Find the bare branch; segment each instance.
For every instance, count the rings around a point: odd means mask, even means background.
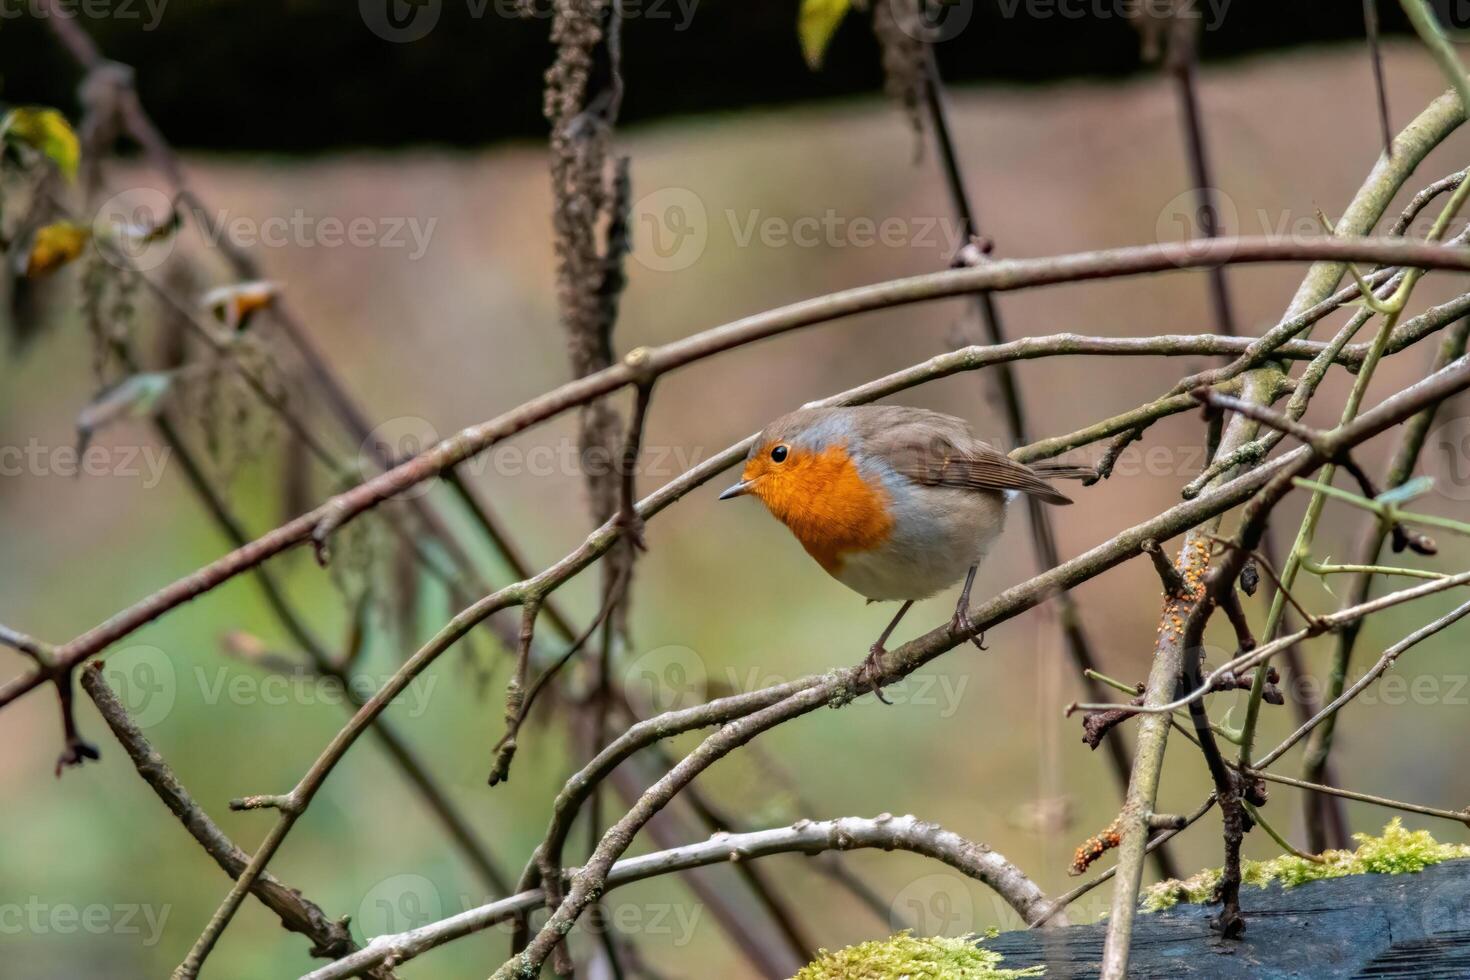
[[[1178,599],[1190,597],[1192,591],[1186,584],[1178,569],[1165,555],[1157,541],[1150,539],[1141,544],[1141,550],[1149,556],[1161,580],[1165,595]]]
[[[1470,809],[1454,811],[1386,798],[1333,786],[1312,783],[1271,772],[1255,769],[1251,774],[1264,780],[1305,790],[1312,794],[1329,796],[1367,803],[1391,809],[1449,820],[1470,826]]]
[[[1333,716],[1395,664],[1399,656],[1420,642],[1447,628],[1470,614],[1470,603],[1467,603],[1415,631],[1386,649],[1377,662],[1356,681],[1257,763],[1256,768],[1263,768],[1277,759],[1324,721]],[[1470,572],[1430,582],[1429,585],[1463,584],[1470,583]]]
[[[496,747],[496,754],[487,781],[493,787],[508,778],[510,765],[517,749],[517,738],[525,710],[527,682],[536,620],[540,609],[540,596],[533,594],[522,605],[522,624],[512,678],[507,688],[505,714],[506,732]]]
[[[222,870],[236,878],[248,863],[248,855],[232,842],[190,795],[169,766],[133,722],[104,679],[100,663],[95,662],[82,670],[81,684],[132,761],[138,773]],[[261,875],[251,892],[280,918],[285,929],[305,935],[315,943],[311,955],[336,959],[357,951],[345,919],[331,921],[319,907],[268,873]],[[374,976],[389,976],[387,970],[379,970]]]
[[[1115,884],[1103,962],[1103,976],[1118,980],[1126,975],[1132,925],[1150,831],[1149,816],[1154,812],[1173,711],[1147,716],[1140,724],[1133,776],[1118,823],[1119,836],[1118,878]],[[1218,516],[1192,526],[1180,549],[1179,565],[1187,587],[1187,597],[1166,597],[1161,615],[1160,632],[1140,711],[1162,703],[1176,690],[1182,676],[1197,667],[1199,636],[1191,627],[1211,601],[1202,585],[1210,565],[1210,549],[1206,538],[1219,526]],[[1216,447],[1216,456],[1224,455],[1255,436],[1257,423],[1245,415],[1234,415]],[[1249,398],[1268,402],[1275,397],[1279,373],[1271,370],[1248,374]],[[1234,793],[1226,781],[1227,796]]]
[[[1435,404],[1411,419],[1403,428],[1383,481],[1386,491],[1402,486],[1412,475],[1438,410]],[[1309,782],[1332,782],[1326,770],[1337,716],[1332,714],[1313,735],[1304,756],[1302,777]],[[1325,697],[1333,700],[1343,691],[1350,662],[1360,629],[1359,624],[1351,624],[1338,633]],[[1465,355],[1467,340],[1470,336],[1470,319],[1461,319],[1446,335],[1435,356],[1433,370]],[[1390,530],[1380,521],[1369,521],[1363,533],[1357,564],[1370,566],[1377,561]],[[1306,826],[1309,842],[1315,847],[1327,844],[1317,797],[1308,797]],[[1355,577],[1343,600],[1343,606],[1366,601],[1372,589],[1373,573],[1363,573]],[[1442,182],[1463,180],[1466,173],[1462,172]]]
[[[1221,687],[1231,677],[1265,662],[1288,645],[1336,629],[1385,609],[1459,586],[1470,585],[1470,571],[1431,581],[1317,618],[1314,625],[1270,642],[1230,660],[1207,675],[1191,691],[1179,698],[1163,703],[1138,705],[1118,704],[1078,704],[1076,709],[1090,711],[1118,711],[1127,713],[1164,715],[1188,706],[1214,691],[1233,688],[1233,684]]]
[[[1393,153],[1393,134],[1390,121],[1387,93],[1379,41],[1379,30],[1377,0],[1363,0],[1364,25],[1369,49],[1377,101],[1378,115],[1383,142],[1385,156],[1391,157]]]
[[[1147,720],[1147,743],[1141,735],[1138,761],[1124,816],[1128,818],[1119,858],[1120,875],[1115,886],[1100,974],[1102,980],[1122,980],[1126,977],[1147,832],[1146,813],[1153,811],[1170,714]],[[1453,93],[1445,93],[1408,126],[1395,146],[1401,151],[1379,160],[1343,215],[1338,227],[1341,233],[1363,233],[1375,225],[1399,188],[1429,151],[1466,118],[1466,107]],[[1239,359],[1246,365],[1254,355],[1262,357],[1307,326],[1292,322],[1328,298],[1346,271],[1343,263],[1318,263],[1306,274],[1289,306],[1282,324],[1260,337],[1258,350]],[[1314,446],[1295,463],[1282,468],[1247,506],[1240,542],[1253,550],[1263,533],[1266,514],[1288,492],[1291,469],[1313,465]],[[1245,560],[1241,551],[1228,552],[1206,582],[1204,598],[1191,609],[1183,632],[1197,642],[1214,607],[1215,598],[1234,588]],[[1177,683],[1183,663],[1180,655],[1157,656],[1145,699],[1155,702],[1164,700]],[[1188,391],[1217,384],[1221,377],[1211,371],[1182,380],[1175,391]],[[1216,457],[1232,451],[1245,439],[1222,438]],[[1374,412],[1369,412],[1339,427],[1338,434],[1358,426]],[[1350,447],[1359,441],[1348,437],[1343,444]],[[1233,416],[1232,429],[1245,417]],[[1229,365],[1219,371],[1227,373],[1236,368]],[[1227,824],[1236,819],[1226,813]],[[1227,851],[1233,850],[1227,837]]]
[[[976,265],[990,260],[990,249],[972,245],[980,235],[978,218],[965,185],[963,170],[949,124],[944,85],[932,44],[920,42],[924,76],[921,84],[930,129],[935,139],[946,186],[966,239],[973,243],[958,254],[955,264]],[[1102,690],[1089,678],[1097,663],[1078,603],[1070,593],[1062,592],[1053,597],[1057,617],[1070,659],[1084,681],[1087,695],[1097,700]],[[1010,445],[1020,446],[1029,442],[1029,427],[1017,377],[1007,361],[995,367],[994,379],[1004,411]],[[1048,506],[1028,494],[1024,497],[1037,567],[1044,570],[1059,564],[1060,556]],[[961,329],[971,342],[999,346],[1008,338],[995,298],[989,292],[979,292],[972,297],[977,321],[964,320]],[[1127,788],[1129,751],[1122,737],[1108,742],[1107,753],[1120,787]],[[1156,857],[1162,876],[1178,877],[1168,851],[1160,850]],[[1209,271],[1213,282],[1220,282],[1223,291],[1223,272],[1217,268]],[[1232,335],[1234,330],[1222,330],[1224,335]],[[875,24],[882,20],[875,10]]]
[[[52,645],[16,630],[0,624],[0,645],[7,646],[27,655],[40,666],[44,668],[53,654],[55,649]]]
[[[1078,899],[1116,876],[1118,868],[1114,866],[1088,881],[1057,897],[1048,907],[1048,911],[1031,924],[1030,928],[1036,928],[1051,921],[1052,917]],[[1149,840],[1144,849],[1145,853],[1155,850],[1199,820],[1215,805],[1215,798],[1212,794],[1203,804],[1183,818],[1183,827],[1165,830]]]
[[[625,859],[612,865],[605,881],[608,889],[653,877],[713,863],[750,860],[781,853],[815,854],[864,848],[908,851],[938,860],[993,889],[1029,923],[1049,904],[1038,888],[1010,862],[986,846],[974,843],[937,825],[906,816],[883,815],[870,819],[852,817],[818,822],[803,820],[789,827],[741,834],[718,835],[703,843]],[[354,976],[369,965],[387,962],[397,965],[446,942],[475,933],[540,905],[544,899],[540,889],[533,889],[402,934],[378,937],[363,951],[306,975],[302,980],[334,980]],[[584,875],[584,869],[571,869],[566,876],[573,885]]]
[[[466,442],[471,436],[487,445],[559,413],[584,398],[598,397],[600,392],[587,393],[588,382],[598,379],[612,390],[619,386],[603,374],[620,375],[622,365],[591,378],[569,384],[479,427],[470,428],[443,442],[432,455],[421,455],[257,539],[239,547],[216,562],[158,592],[56,650],[70,662],[77,663],[179,605],[309,539],[318,521],[335,502],[348,495],[370,507],[429,477],[445,456],[470,455]],[[1242,340],[1216,337],[1093,338],[1064,334],[1017,340],[998,348],[972,347],[935,358],[828,399],[829,404],[849,404],[870,401],[931,380],[1009,360],[1078,354],[1106,356],[1164,355],[1178,353],[1214,353],[1242,349]],[[680,487],[669,502],[733,464],[747,452],[749,442],[743,442],[714,457],[720,464],[710,472],[699,468],[700,479],[691,485],[677,481],[665,489]],[[1025,462],[1058,454],[1074,447],[1074,441],[1042,440],[1011,454]],[[0,687],[0,708],[32,690],[49,678],[37,672]],[[1286,352],[1289,356],[1310,357],[1320,352],[1321,345],[1299,343]],[[669,370],[687,363],[688,351],[678,354]]]

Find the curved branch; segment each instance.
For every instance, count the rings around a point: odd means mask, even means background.
[[[502,441],[577,406],[727,350],[840,317],[984,290],[1001,291],[1232,263],[1251,263],[1314,260],[1334,265],[1351,261],[1470,272],[1470,254],[1462,249],[1392,240],[1347,237],[1303,242],[1247,237],[1129,247],[1035,259],[1002,260],[975,267],[937,272],[850,289],[761,313],[656,348],[636,350],[623,362],[564,385],[485,422],[465,428],[416,457],[326,501],[322,505],[162,589],[59,648],[56,669],[65,670],[158,617],[280,553],[309,541],[321,549],[330,533],[383,502]],[[0,708],[51,678],[38,671],[0,689]]]
[[[982,631],[1037,605],[1055,590],[1071,587],[1137,555],[1141,542],[1149,537],[1171,536],[1252,496],[1278,468],[1307,451],[1297,450],[1277,463],[1260,468],[1193,501],[1180,504],[1152,520],[1125,531],[1099,547],[1004,592],[972,611],[972,629],[958,630],[948,623],[888,653],[876,671],[860,679],[861,666],[830,672],[822,681],[762,710],[727,725],[706,740],[649,790],[633,809],[606,833],[589,862],[573,881],[567,897],[523,954],[502,967],[497,976],[503,978],[534,971],[594,898],[601,880],[641,827],[699,773],[720,758],[769,729],[824,705],[842,706],[871,684],[888,685]]]
[[[619,861],[610,868],[605,889],[700,866],[753,859],[781,853],[817,854],[858,849],[904,850],[935,859],[990,887],[1030,924],[1051,906],[1039,888],[1006,858],[985,845],[967,839],[936,824],[922,821],[910,815],[895,817],[885,814],[870,819],[850,817],[818,822],[804,820],[787,827],[737,834],[717,834],[708,841]],[[541,889],[531,889],[401,934],[376,937],[365,949],[305,975],[301,980],[341,980],[383,963],[394,967],[449,941],[478,932],[538,907],[544,899]],[[568,877],[581,876],[581,869],[572,869]]]
[[[667,738],[690,731],[730,722],[772,705],[819,682],[821,677],[808,678],[734,695],[692,707],[668,712],[635,724],[610,743],[564,784],[553,805],[552,817],[543,841],[537,848],[518,884],[519,890],[535,887],[543,879],[559,873],[562,850],[581,806],[590,796],[595,787],[621,763],[641,749]]]
[[[971,630],[945,625],[889,653],[867,684],[887,685],[993,625],[1036,606],[1055,590],[1072,587],[1138,554],[1144,539],[1169,537],[1250,498],[1272,478],[1311,462],[1307,446],[1124,532],[1088,552],[996,596],[975,610]],[[615,517],[589,536],[581,546],[532,580],[507,587],[460,612],[378,691],[331,742],[289,796],[289,803],[178,972],[180,978],[192,977],[256,877],[263,870],[328,774],[367,726],[423,669],[485,616],[553,590],[599,557],[620,537]],[[665,794],[671,798],[703,768],[761,731],[827,703],[843,705],[857,695],[862,684],[856,667],[829,673],[817,683],[780,702],[725,727],[657,783],[627,817],[605,835],[602,844],[609,845],[602,873],[631,841],[631,836],[663,803],[644,810],[642,805]],[[1346,446],[1370,438],[1433,402],[1470,386],[1470,358],[1463,358],[1330,434]],[[639,514],[646,518],[740,458],[745,450],[740,445],[701,464],[640,503]],[[574,920],[589,902],[588,892],[575,889],[552,920],[565,925],[564,911]],[[551,947],[535,942],[542,959]]]

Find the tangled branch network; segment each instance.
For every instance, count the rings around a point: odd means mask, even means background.
[[[1345,672],[1359,624],[1371,615],[1470,584],[1470,572],[1388,566],[1378,560],[1385,541],[1426,558],[1437,550],[1423,528],[1466,535],[1470,525],[1411,511],[1414,466],[1435,410],[1470,387],[1470,359],[1465,353],[1470,292],[1407,316],[1415,286],[1430,272],[1470,272],[1464,234],[1450,235],[1470,185],[1461,172],[1425,187],[1386,235],[1372,235],[1419,163],[1465,119],[1466,79],[1418,2],[1404,6],[1454,86],[1393,138],[1355,196],[1320,241],[1220,237],[1029,259],[961,258],[958,268],[831,293],[611,358],[618,282],[586,283],[587,269],[615,267],[627,250],[617,221],[626,202],[626,163],[559,150],[558,174],[612,221],[605,247],[565,221],[560,290],[573,345],[574,380],[459,432],[405,461],[380,458],[381,470],[264,534],[250,536],[199,467],[186,464],[194,490],[233,542],[234,549],[59,645],[1,626],[0,639],[31,665],[0,690],[0,710],[48,684],[56,690],[65,741],[58,766],[96,758],[72,715],[76,675],[140,774],[234,883],[174,975],[195,978],[247,896],[255,896],[329,961],[308,977],[389,976],[396,965],[503,921],[515,925],[514,947],[494,980],[533,976],[566,950],[566,935],[610,887],[724,861],[747,865],[780,852],[828,856],[859,848],[908,851],[936,860],[992,888],[1031,926],[1063,924],[1068,904],[1105,880],[1115,881],[1102,976],[1125,977],[1145,856],[1218,809],[1224,857],[1218,930],[1233,938],[1247,927],[1239,896],[1241,841],[1264,820],[1268,782],[1464,822],[1466,812],[1397,801],[1333,785],[1323,777],[1337,715],[1412,647],[1470,614],[1470,604],[1413,630],[1349,686]],[[1036,534],[1042,571],[884,655],[871,671],[845,667],[643,718],[603,677],[599,716],[581,765],[555,797],[541,841],[516,880],[504,872],[382,715],[417,676],[484,624],[514,659],[505,728],[490,782],[508,778],[522,724],[540,698],[559,700],[558,668],[618,629],[645,523],[741,460],[752,442],[744,439],[640,498],[633,476],[595,488],[594,531],[557,561],[536,571],[455,468],[510,438],[572,411],[582,413],[582,438],[636,461],[659,379],[734,349],[850,315],[956,296],[976,297],[988,336],[814,404],[861,404],[962,372],[1008,373],[1013,362],[1045,358],[1220,357],[1219,365],[1183,378],[1157,398],[1070,432],[1019,444],[1010,456],[1026,463],[1099,447],[1098,479],[1159,420],[1202,408],[1211,462],[1173,505],[1063,561],[1046,531]],[[910,816],[846,817],[725,833],[627,858],[628,848],[675,799],[698,799],[697,776],[771,729],[893,683],[982,633],[1140,556],[1155,563],[1165,591],[1149,675],[1129,703],[1083,702],[1094,746],[1137,721],[1123,804],[1114,825],[1083,849],[1085,865],[1116,849],[1117,866],[1065,895],[1048,898],[1017,866],[984,845]],[[373,694],[348,705],[352,715],[290,789],[240,797],[235,809],[275,811],[274,822],[252,854],[230,842],[164,763],[93,666],[132,633],[243,574],[257,575],[276,615],[303,646],[318,677],[343,685],[350,660],[326,652],[267,566],[286,551],[309,545],[324,566],[342,529],[382,507],[403,539],[439,542],[454,568],[443,574],[461,608]],[[347,927],[266,870],[331,774],[364,733],[372,730],[500,900],[358,947]],[[987,296],[1091,280],[1205,270],[1218,285],[1228,265],[1310,262],[1296,295],[1275,325],[1253,339],[1232,334],[1223,303],[1216,332],[1117,339],[1068,333],[1005,340]],[[1319,635],[1335,636],[1339,666],[1331,696],[1272,751],[1254,757],[1261,705],[1273,703],[1273,660]],[[433,504],[405,492],[437,478],[447,480],[517,579],[496,589],[481,577]],[[1188,815],[1155,813],[1170,731],[1195,744],[1214,791]],[[131,90],[131,77],[113,75],[103,111],[114,113],[184,200],[193,195],[177,162]],[[1364,510],[1369,546],[1352,567],[1311,561],[1315,531],[1330,499]],[[310,368],[344,430],[362,439],[370,427],[283,303],[270,310]],[[600,613],[582,630],[556,606],[556,591],[599,561],[608,564]],[[1431,338],[1440,342],[1429,370],[1370,405],[1367,391],[1382,364]],[[605,829],[587,811],[627,761],[653,756],[659,775],[630,793]],[[325,442],[244,363],[234,363],[254,395],[340,476]],[[1336,612],[1313,614],[1293,591],[1303,573],[1354,575],[1353,595]],[[1268,525],[1280,502],[1305,494],[1307,512],[1279,569],[1266,553]],[[106,73],[110,65],[57,4],[49,25],[87,72]],[[1351,376],[1351,389],[1330,428],[1302,422],[1332,372]],[[1376,482],[1353,456],[1364,444],[1398,429],[1400,443],[1385,479]],[[1203,634],[1218,611],[1228,620],[1237,649],[1225,663],[1206,669]],[[1244,727],[1231,732],[1209,716],[1212,696],[1247,691]],[[809,945],[755,871],[747,871],[794,951]],[[586,79],[568,70],[556,84],[569,120],[584,103]],[[578,820],[592,822],[595,844],[578,867],[563,859]],[[1304,741],[1311,768],[1298,780],[1268,769]],[[1449,196],[1424,241],[1402,237],[1415,214]],[[1270,607],[1257,628],[1246,606],[1263,570],[1270,582]],[[1372,576],[1409,575],[1420,583],[1370,598]],[[1350,305],[1350,320],[1326,341],[1311,337],[1317,324]],[[624,388],[637,396],[625,428],[606,404]],[[191,324],[217,355],[235,357],[210,323]],[[683,756],[668,754],[675,735],[714,729]],[[545,619],[568,644],[551,656],[536,632]],[[929,64],[932,123],[944,133],[937,75]],[[1012,431],[1026,431],[1018,394],[1008,387]],[[186,452],[186,442],[160,417],[159,436]],[[1086,665],[1085,644],[1073,626],[1073,662]],[[114,356],[136,369],[136,354],[122,341]],[[1175,561],[1157,543],[1183,535]],[[165,305],[192,305],[151,283]],[[241,276],[254,269],[248,256],[230,253]],[[1283,628],[1288,608],[1304,620],[1301,630]],[[1348,473],[1357,491],[1333,487],[1337,472]],[[1370,339],[1355,338],[1377,317]]]

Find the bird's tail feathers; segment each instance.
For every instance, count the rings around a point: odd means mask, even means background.
[[[1095,478],[1097,474],[1094,467],[1052,462],[1041,462],[1028,465],[1031,469],[1041,477],[1049,479],[1068,479],[1089,480]]]

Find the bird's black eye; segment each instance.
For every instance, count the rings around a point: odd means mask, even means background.
[[[788,446],[784,445],[778,445],[771,450],[770,458],[776,463],[783,463],[787,458],[789,451]]]

